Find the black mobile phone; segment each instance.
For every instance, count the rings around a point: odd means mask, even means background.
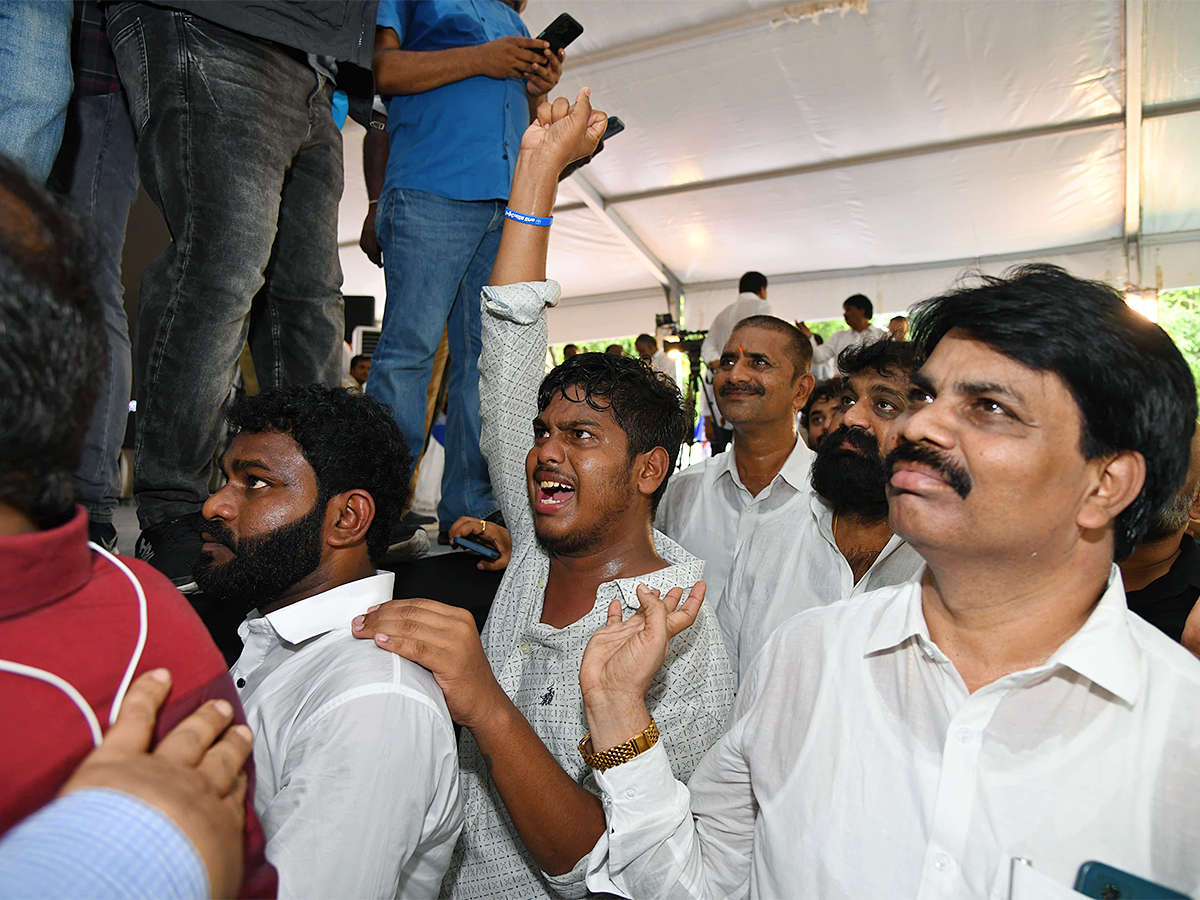
[[[556,53],[567,46],[582,34],[584,28],[574,18],[567,13],[562,13],[545,29],[538,35],[536,39],[548,41],[552,52]]]
[[[614,115],[608,116],[606,129],[601,139],[601,142],[607,141],[612,137],[621,132],[625,129],[625,125],[621,119]]]
[[[494,548],[466,538],[460,537],[456,537],[451,540],[455,545],[490,560],[496,560],[501,556],[500,552]]]

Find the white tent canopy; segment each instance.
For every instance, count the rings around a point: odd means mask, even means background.
[[[739,275],[750,268],[767,273],[776,313],[797,320],[835,317],[849,293],[866,293],[880,313],[897,311],[950,285],[968,266],[997,272],[1018,261],[1045,260],[1114,284],[1166,288],[1200,283],[1200,179],[1192,168],[1200,142],[1200,2],[1187,0],[1097,0],[1015,3],[1008,0],[881,0],[787,4],[753,0],[532,0],[522,16],[534,35],[563,10],[584,24],[585,32],[571,47],[559,92],[571,97],[588,84],[595,105],[621,117],[628,128],[560,189],[547,272],[564,287],[564,302],[550,315],[552,341],[595,340],[653,330],[654,316],[682,300],[685,326],[703,329],[734,296]],[[340,229],[347,293],[375,294],[382,313],[383,278],[356,247],[366,203],[358,144],[363,132],[347,127],[347,184]]]

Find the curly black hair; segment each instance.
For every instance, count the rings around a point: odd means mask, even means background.
[[[1146,476],[1140,495],[1115,519],[1114,558],[1120,562],[1135,549],[1155,515],[1168,503],[1184,481],[1197,412],[1195,384],[1185,361],[1167,333],[1131,309],[1117,290],[1105,283],[1076,278],[1055,265],[1018,266],[999,277],[979,276],[976,282],[918,304],[910,318],[912,340],[926,357],[951,330],[958,330],[1031,369],[1054,373],[1065,383],[1081,412],[1081,452],[1086,460],[1125,450],[1137,451],[1145,458]]]
[[[866,341],[861,344],[848,346],[839,353],[837,360],[837,367],[840,375],[847,377],[872,369],[883,378],[903,373],[906,377],[918,368],[922,362],[917,345],[907,342],[884,340]]]
[[[28,515],[40,529],[61,525],[73,515],[74,488],[73,483],[107,351],[100,303],[91,282],[95,252],[84,228],[42,186],[35,184],[17,164],[0,154],[0,384],[0,500]]]
[[[670,456],[669,472],[651,498],[652,514],[657,508],[677,461],[686,425],[682,396],[674,381],[641,360],[604,353],[579,353],[553,369],[539,386],[538,411],[544,411],[558,393],[570,400],[576,399],[567,394],[568,388],[579,387],[585,403],[599,411],[609,410],[627,437],[629,459],[661,446]]]
[[[315,472],[319,504],[325,504],[332,496],[355,488],[367,491],[375,502],[375,516],[366,536],[368,553],[374,561],[386,553],[392,529],[400,519],[408,496],[411,469],[407,444],[389,408],[366,394],[314,384],[280,388],[238,399],[227,413],[228,422],[240,432],[255,433],[274,431],[290,434]]]

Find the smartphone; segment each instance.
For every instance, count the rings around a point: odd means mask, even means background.
[[[574,18],[567,13],[562,13],[545,29],[536,38],[547,41],[550,45],[550,50],[555,53],[567,46],[582,34],[584,28]]]
[[[461,537],[456,537],[451,540],[454,545],[493,561],[499,558],[501,554],[497,549],[469,539]]]
[[[1080,866],[1073,889],[1085,896],[1105,900],[1187,900],[1187,896],[1164,886],[1096,861],[1088,861]]]
[[[607,121],[607,127],[601,139],[601,142],[607,141],[612,137],[625,129],[625,125],[620,118],[614,115],[609,115]]]

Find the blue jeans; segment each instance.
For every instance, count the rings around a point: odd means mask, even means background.
[[[276,44],[227,29],[190,14],[141,3],[119,3],[108,7],[107,29],[138,137],[138,169],[143,187],[162,214],[174,240],[142,273],[134,357],[137,400],[134,485],[143,530],[200,510],[208,495],[208,481],[237,359],[251,329],[251,305],[261,309],[250,341],[260,388],[309,383],[341,384],[344,319],[337,237],[338,206],[343,186],[342,140],[331,115],[332,86],[300,58]]]
[[[71,0],[5,0],[0,8],[0,152],[19,160],[36,180],[45,182],[58,154],[73,84],[70,51],[73,6]]]
[[[480,449],[478,362],[481,346],[480,293],[489,278],[498,251],[505,201],[455,201],[417,190],[391,189],[381,197],[377,214],[377,233],[383,253],[387,294],[381,337],[373,356],[366,392],[391,407],[415,460],[420,453],[425,439],[426,390],[431,377],[433,358],[445,328],[448,336],[450,363],[445,449],[446,457],[438,515],[440,530],[447,530],[459,516],[483,517],[496,510],[486,463]]]
[[[131,350],[121,277],[121,262],[129,212],[137,194],[136,145],[132,120],[122,91],[72,99],[61,152],[55,166],[55,179],[61,178],[72,208],[89,228],[98,250],[93,282],[102,305],[108,349],[108,362],[100,380],[98,393],[75,477],[76,499],[87,508],[91,522],[110,523],[120,495],[119,457],[126,430],[131,389]]]

